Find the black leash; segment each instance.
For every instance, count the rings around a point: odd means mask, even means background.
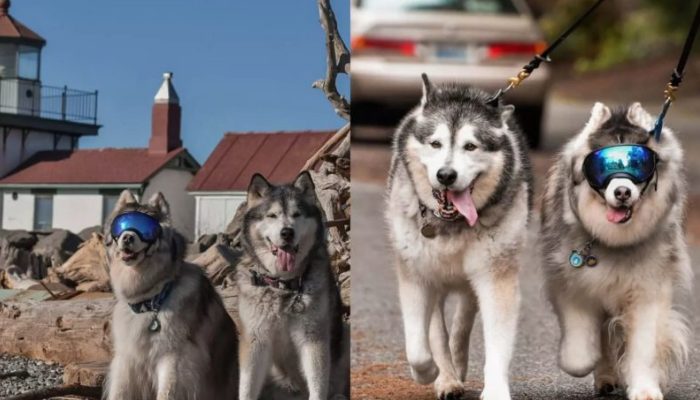
[[[676,98],[676,94],[682,81],[685,68],[694,44],[695,39],[700,28],[700,3],[698,8],[685,43],[677,66],[674,70],[664,92],[665,100],[662,110],[660,114],[650,135],[654,135],[655,141],[659,141],[665,118],[671,104]]]
[[[517,76],[511,77],[508,81],[508,85],[504,88],[499,90],[487,103],[496,107],[500,98],[513,88],[518,86],[526,79],[530,76],[535,69],[539,68],[542,62],[552,62],[548,55],[552,52],[575,30],[582,24],[584,20],[590,16],[605,0],[599,0],[581,16],[562,34],[549,46],[540,54],[536,55],[528,64],[524,66]]]

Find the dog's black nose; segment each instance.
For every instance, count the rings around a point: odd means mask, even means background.
[[[438,170],[437,174],[437,178],[440,183],[446,186],[450,186],[456,181],[457,177],[457,173],[454,169],[447,167],[443,167]]]
[[[631,191],[628,187],[624,186],[619,186],[621,187],[617,187],[614,191],[614,195],[616,199],[622,202],[624,202],[628,200],[631,196]]]
[[[133,244],[135,240],[135,239],[134,235],[130,234],[126,234],[123,239],[123,243],[126,244]]]
[[[287,242],[291,242],[294,238],[295,233],[293,228],[286,227],[281,230],[280,234],[281,238]]]

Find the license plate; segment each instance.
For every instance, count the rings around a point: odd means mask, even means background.
[[[476,54],[469,46],[463,45],[436,45],[434,56],[436,60],[466,63],[472,63],[476,62]]]

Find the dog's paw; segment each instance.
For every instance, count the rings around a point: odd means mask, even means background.
[[[499,386],[485,387],[483,390],[480,397],[481,400],[511,400],[509,389],[507,385],[497,385]]]
[[[602,374],[597,371],[594,374],[594,385],[596,393],[601,396],[606,396],[614,394],[614,392],[618,391],[621,387],[618,379],[614,372]]]
[[[462,400],[466,393],[465,389],[462,383],[454,379],[450,380],[439,376],[435,382],[435,388],[438,400]]]
[[[439,370],[437,366],[431,358],[426,361],[418,363],[411,363],[410,368],[412,378],[417,382],[424,385],[434,382],[438,376]]]
[[[645,388],[629,387],[627,390],[627,394],[628,400],[663,400],[664,397],[659,387]]]

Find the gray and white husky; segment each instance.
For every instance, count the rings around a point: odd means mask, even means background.
[[[594,372],[596,390],[607,393],[624,386],[629,400],[659,400],[686,359],[689,332],[683,315],[676,310],[678,295],[688,289],[692,281],[692,272],[683,232],[683,217],[686,194],[682,149],[671,130],[664,129],[658,143],[648,135],[655,121],[638,103],[612,111],[602,103],[596,103],[586,126],[564,147],[548,177],[542,213],[545,265],[549,296],[559,320],[561,331],[559,364],[567,373],[579,377]],[[638,184],[624,177],[612,179],[607,186],[597,191],[588,184],[583,171],[584,158],[593,150],[620,143],[644,144],[659,154],[656,175],[648,183]],[[573,268],[569,260],[573,251],[584,252],[597,258],[597,266]]]
[[[343,327],[339,290],[331,270],[321,209],[319,208],[312,179],[308,172],[302,172],[291,185],[272,186],[261,174],[254,175],[248,189],[242,239],[244,254],[237,268],[236,282],[239,290],[240,348],[240,397],[245,400],[257,400],[268,378],[294,392],[306,393],[311,400],[325,400],[329,398],[349,398],[349,343]]]
[[[515,340],[520,298],[518,276],[520,251],[525,242],[532,201],[531,177],[524,136],[514,122],[512,106],[489,104],[489,96],[481,90],[451,86],[434,86],[423,74],[423,96],[420,104],[404,119],[395,133],[392,165],[388,188],[387,218],[396,259],[407,356],[413,378],[423,384],[433,382],[439,399],[459,399],[464,392],[463,382],[466,377],[470,334],[477,311],[481,309],[485,342],[484,388],[481,397],[486,400],[510,398],[508,371]],[[448,339],[444,316],[445,300],[449,294],[457,295],[457,309]]]
[[[139,204],[131,192],[123,191],[106,226],[104,236],[107,249],[111,282],[117,301],[114,309],[112,329],[114,344],[114,357],[111,363],[104,398],[111,400],[175,400],[238,399],[237,332],[232,320],[227,313],[219,296],[200,268],[183,261],[185,246],[184,238],[170,227],[169,206],[160,192],[154,195],[147,204]],[[119,215],[133,211],[145,213],[160,222],[160,234],[155,242],[146,244],[134,230],[126,230],[114,238],[110,229],[111,221]]]

